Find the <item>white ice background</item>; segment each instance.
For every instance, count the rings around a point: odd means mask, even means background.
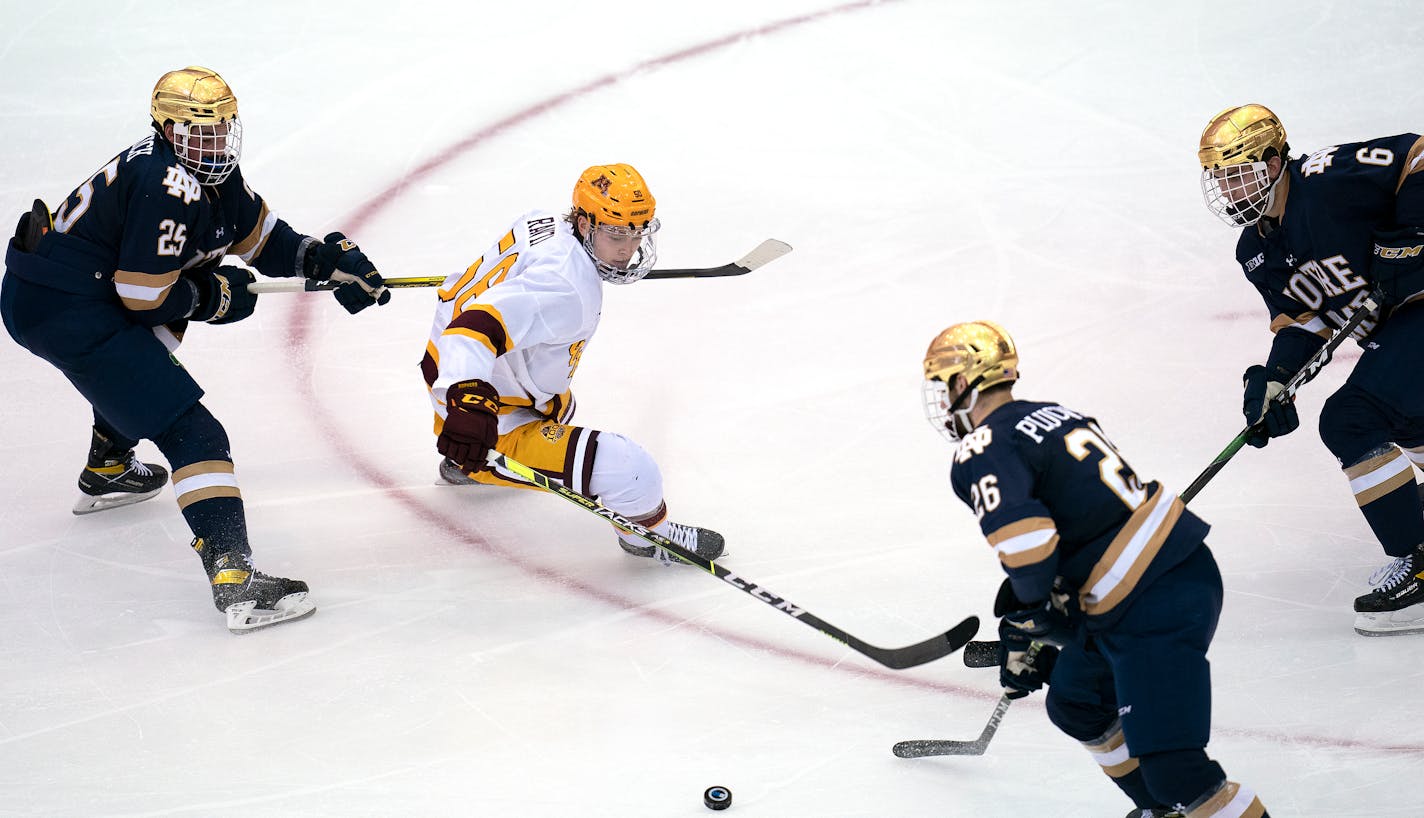
[[[575,176],[590,163],[633,162],[658,196],[663,267],[722,264],[772,236],[795,252],[743,279],[643,283],[607,290],[602,327],[578,371],[579,423],[632,435],[661,462],[673,518],[723,531],[734,570],[876,645],[908,645],[973,614],[988,617],[1000,568],[948,484],[949,450],[921,417],[918,364],[929,338],[951,322],[990,317],[1013,331],[1023,352],[1020,397],[1056,400],[1097,416],[1139,472],[1181,490],[1241,428],[1239,376],[1269,345],[1264,308],[1231,259],[1234,236],[1202,206],[1193,151],[1203,123],[1225,106],[1261,101],[1284,117],[1295,150],[1422,129],[1418,5],[1400,2],[1197,3],[728,0],[716,3],[55,3],[0,6],[0,213],[19,215],[37,195],[53,204],[146,129],[148,91],[161,72],[195,62],[217,68],[237,91],[245,126],[244,174],[279,214],[304,233],[348,232],[389,276],[461,270],[529,207],[564,208]],[[550,495],[437,486],[428,401],[418,371],[434,293],[405,289],[387,307],[348,317],[328,295],[265,295],[250,321],[191,330],[179,354],[230,435],[259,568],[309,581],[320,612],[303,622],[237,638],[221,625],[172,496],[90,517],[69,514],[88,438],[89,409],[53,368],[0,337],[0,815],[700,816],[706,786],[730,786],[733,816],[1120,816],[1130,806],[1081,748],[1049,725],[1038,696],[1014,706],[984,758],[899,760],[888,749],[899,738],[975,736],[998,696],[996,674],[948,660],[892,672],[693,568],[666,569],[623,555],[606,525]],[[1424,637],[1365,640],[1351,632],[1350,602],[1383,559],[1313,424],[1321,402],[1353,364],[1345,355],[1301,393],[1302,430],[1262,451],[1243,450],[1192,505],[1209,523],[1228,594],[1212,657],[1215,687],[1212,754],[1278,816],[1418,816],[1424,728],[1417,715]]]

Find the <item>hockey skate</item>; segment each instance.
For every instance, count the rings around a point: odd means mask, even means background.
[[[1160,808],[1152,808],[1148,809],[1135,809],[1128,813],[1126,818],[1185,818],[1184,814],[1174,809]]]
[[[725,544],[723,536],[712,530],[666,521],[650,529],[710,562],[723,557]],[[619,531],[619,544],[624,551],[635,556],[654,559],[665,565],[689,564],[665,548],[653,545],[631,533]]]
[[[1355,628],[1357,633],[1367,636],[1396,635],[1424,631],[1424,545],[1419,545],[1409,554],[1389,565],[1392,570],[1382,578],[1379,587],[1355,600],[1354,608],[1357,613]]]
[[[240,552],[208,553],[204,541],[197,537],[191,545],[202,559],[204,568],[210,579],[215,607],[226,615],[228,629],[235,634],[243,634],[287,621],[304,618],[316,612],[316,605],[307,599],[308,587],[305,582],[267,575],[253,568],[250,555]]]
[[[451,485],[479,485],[479,483],[464,472],[460,466],[448,458],[443,458],[439,465],[439,477],[443,483]]]
[[[117,452],[115,444],[97,430],[93,431],[88,462],[77,483],[82,494],[71,510],[77,516],[136,503],[155,497],[168,481],[168,471],[161,466],[138,461],[132,449]]]

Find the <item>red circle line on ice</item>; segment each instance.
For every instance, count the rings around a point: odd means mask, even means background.
[[[360,456],[365,450],[354,437],[334,424],[316,423],[316,430],[333,450],[348,455],[346,460],[363,478],[416,517],[435,523],[465,544],[496,557],[548,583],[560,593],[574,592],[660,623],[698,629],[722,641],[790,660],[911,688],[994,702],[1000,694],[874,667],[868,659],[837,660],[786,646],[800,640],[825,640],[787,623],[781,642],[769,642],[687,620],[675,614],[642,607],[639,603],[544,565],[540,565],[485,539],[470,523],[422,502],[415,494],[404,489],[371,458]],[[340,221],[350,235],[360,235],[362,228],[392,205],[414,184],[436,174],[504,132],[526,124],[580,98],[593,94],[632,72],[661,68],[712,53],[751,37],[776,34],[831,17],[889,4],[896,0],[858,0],[744,29],[654,58],[535,103],[466,136],[421,163],[367,199]],[[315,392],[308,352],[312,342],[307,332],[316,299],[294,299],[286,328],[286,344],[295,353],[283,356],[292,370],[303,404],[322,408],[322,396]],[[1275,732],[1267,730],[1216,727],[1213,732],[1280,744],[1291,744],[1392,753],[1424,753],[1424,744],[1405,744]],[[923,636],[908,633],[899,641],[912,641]],[[900,726],[900,732],[912,730],[913,724]],[[958,663],[957,655],[941,661]],[[943,730],[954,731],[954,725],[946,723]],[[895,731],[887,727],[887,742]]]

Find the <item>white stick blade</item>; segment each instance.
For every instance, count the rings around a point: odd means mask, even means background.
[[[749,271],[753,270],[787,254],[793,249],[790,245],[782,241],[774,239],[769,239],[764,241],[736,263],[737,266],[744,267]]]

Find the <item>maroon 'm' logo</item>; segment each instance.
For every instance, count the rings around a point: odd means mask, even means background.
[[[605,175],[601,175],[596,179],[591,182],[592,186],[598,189],[603,196],[607,196],[611,185],[610,181]]]

